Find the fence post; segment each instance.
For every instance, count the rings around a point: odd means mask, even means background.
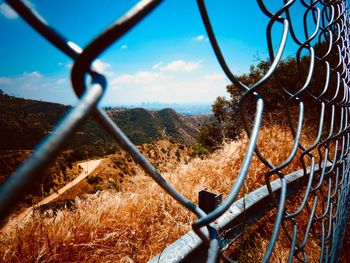
[[[215,194],[204,189],[200,191],[199,192],[199,199],[198,204],[199,202],[199,207],[206,213],[208,214],[220,205],[222,201],[222,194]]]

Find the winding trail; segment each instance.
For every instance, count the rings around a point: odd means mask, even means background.
[[[17,224],[21,222],[27,218],[31,213],[32,212],[34,207],[38,207],[40,206],[51,202],[58,198],[59,196],[77,184],[85,178],[95,170],[103,159],[98,159],[96,160],[91,160],[83,162],[78,163],[79,166],[82,167],[83,171],[72,181],[67,184],[56,192],[45,198],[36,204],[30,207],[18,215],[13,218],[11,218],[7,224],[0,230],[2,232],[6,232],[11,229],[12,224]]]
[[[77,184],[82,180],[88,176],[92,171],[94,171],[103,159],[99,159],[97,160],[92,160],[84,162],[78,163],[79,166],[83,168],[83,169],[82,173],[72,181],[67,184],[56,192],[45,198],[34,206],[40,206],[48,203],[56,199],[57,198],[66,191]],[[32,209],[32,206],[31,208],[28,209]]]

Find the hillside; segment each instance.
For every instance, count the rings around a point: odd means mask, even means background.
[[[128,182],[132,181],[135,176],[143,173],[141,167],[136,164],[128,153],[123,150],[121,150],[113,154],[109,155],[104,158],[99,165],[87,178],[76,185],[62,195],[55,201],[42,207],[41,210],[54,209],[70,204],[78,197],[104,190],[116,191],[117,192],[121,191]],[[161,140],[159,141],[143,144],[137,147],[157,169],[161,173],[172,171],[177,168],[180,163],[188,163],[191,158],[189,154],[191,151],[191,147],[167,140]]]
[[[35,146],[43,137],[51,132],[55,125],[71,107],[59,104],[13,97],[0,92],[0,185],[11,175],[17,166],[30,156]],[[185,149],[194,142],[198,128],[211,117],[198,116],[194,118],[180,115],[170,108],[158,111],[151,111],[138,108],[136,109],[111,109],[106,111],[136,145],[142,145],[140,150],[150,151],[156,153],[158,157],[166,152],[168,156],[162,160],[155,160],[153,156],[148,156],[156,166],[160,167],[167,160],[171,163],[179,157],[173,156],[175,152],[179,151],[183,154],[180,148]],[[102,157],[113,154],[118,155],[120,149],[117,144],[93,119],[89,119],[76,133],[64,150],[52,163],[50,167],[39,175],[36,185],[30,190],[30,194],[26,197],[25,202],[29,205],[57,190],[76,177],[79,172],[77,166],[73,164],[81,160]],[[107,164],[116,168],[111,172],[115,181],[119,183],[120,177],[133,175],[124,171],[123,160],[116,157]],[[105,185],[96,184],[99,178],[89,180],[94,182],[88,192],[92,192],[97,189],[106,189]],[[155,142],[166,138],[168,142]],[[161,148],[155,145],[163,145]],[[174,153],[170,153],[173,147]]]
[[[32,150],[35,146],[45,135],[50,133],[54,126],[71,107],[55,103],[46,102],[31,100],[9,96],[5,94],[0,94],[0,153],[9,150]],[[182,116],[171,109],[166,109],[158,111],[148,111],[141,108],[135,109],[112,109],[107,112],[133,142],[138,145],[149,142],[162,139],[172,139],[180,143],[186,144],[190,144],[194,143],[198,128],[203,122],[203,117],[196,117]],[[119,148],[116,142],[91,118],[78,130],[67,146],[67,150],[65,158],[68,162],[72,162],[89,158],[100,157],[113,153]],[[211,117],[204,117],[208,119]]]
[[[53,103],[30,100],[4,95],[0,95],[0,150],[15,150],[20,149],[31,150],[42,137],[51,130],[53,126],[57,121],[70,107],[64,105]]]
[[[195,217],[176,202],[139,169],[134,175],[126,178],[116,186],[116,178],[109,179],[114,172],[113,165],[118,162],[118,167],[126,166],[131,170],[127,155],[121,152],[119,156],[113,156],[87,181],[109,184],[109,190],[101,191],[74,199],[69,203],[38,209],[27,222],[19,222],[15,229],[8,233],[2,233],[3,245],[0,249],[6,262],[30,262],[44,260],[50,262],[145,262],[189,230]],[[198,191],[205,188],[211,191],[221,193],[226,196],[240,169],[248,141],[247,136],[241,135],[240,139],[225,145],[206,159],[195,158],[189,161],[182,160],[176,168],[161,174],[177,189],[192,201],[197,203]],[[258,252],[266,250],[274,218],[267,216],[260,221],[254,229],[248,230],[231,252],[234,259],[244,262],[258,262],[262,255]],[[260,149],[272,160],[283,159],[287,157],[292,146],[292,135],[287,127],[282,125],[273,125],[261,129],[261,137],[258,144]],[[254,156],[244,187],[239,197],[265,184],[264,175],[268,169]],[[289,245],[285,238],[278,241],[270,262],[287,261]],[[319,246],[315,240],[310,240],[307,245],[310,250],[315,252],[310,255],[309,260],[313,263],[319,255],[317,253]],[[300,165],[297,158],[285,169],[286,173],[299,169]],[[308,145],[312,144],[312,137],[304,135],[302,141]],[[152,155],[154,148],[142,149],[147,156]],[[302,214],[301,227],[308,222]],[[301,202],[297,197],[291,204],[297,205]],[[271,147],[284,149],[280,151],[271,151]],[[161,160],[167,154],[154,157]],[[270,143],[266,145],[266,138],[270,138]],[[99,175],[103,180],[96,179]],[[158,144],[157,149],[163,149]],[[170,144],[163,148],[168,149]]]
[[[198,130],[197,122],[195,118],[181,116],[173,110],[169,108],[157,111],[149,111],[142,108],[138,108],[134,109],[116,109],[107,111],[108,115],[112,118],[112,120],[118,124],[132,140],[137,145],[150,141],[168,138],[172,138],[179,142],[186,144],[191,144],[195,142],[195,136]]]

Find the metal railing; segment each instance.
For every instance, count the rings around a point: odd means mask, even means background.
[[[221,250],[225,250],[239,238],[244,232],[246,226],[254,223],[264,216],[268,212],[275,207],[270,198],[270,193],[266,186],[263,186],[236,201],[218,220],[214,221],[215,227],[219,233],[219,246]],[[150,263],[163,262],[203,262],[205,246],[201,239],[192,231],[190,231],[169,246],[159,254],[149,261]],[[305,177],[304,170],[299,170],[291,174],[285,176],[288,186],[287,193],[287,197],[291,196],[300,190],[300,186],[306,178]],[[281,192],[281,183],[279,179],[272,181],[271,186],[272,192],[278,197]],[[314,169],[318,170],[318,165],[315,165]],[[308,169],[308,176],[310,176],[310,169]]]
[[[97,121],[165,191],[184,207],[199,217],[192,225],[193,232],[185,236],[185,244],[199,244],[190,247],[186,253],[190,254],[200,246],[200,256],[205,255],[207,262],[216,262],[220,257],[225,261],[234,262],[222,253],[224,248],[234,240],[239,231],[232,234],[230,238],[221,235],[226,225],[232,226],[235,217],[230,215],[232,209],[241,210],[238,201],[234,204],[246,178],[254,153],[269,170],[265,175],[267,187],[259,190],[258,194],[264,193],[261,200],[252,199],[249,205],[263,214],[274,207],[275,220],[268,247],[262,261],[267,262],[270,258],[278,237],[283,231],[290,245],[289,263],[294,260],[307,261],[308,252],[306,246],[310,232],[315,224],[320,224],[321,233],[315,233],[320,243],[320,262],[334,262],[338,260],[349,212],[349,149],[350,137],[349,100],[350,55],[349,48],[349,13],[346,0],[299,0],[304,9],[303,18],[304,38],[300,39],[295,32],[290,12],[296,0],[280,0],[280,9],[272,12],[263,0],[257,0],[260,9],[270,19],[266,31],[269,56],[268,68],[262,77],[251,85],[244,84],[231,72],[215,36],[204,0],[197,0],[198,5],[211,45],[224,72],[233,84],[243,92],[238,103],[241,116],[249,141],[241,168],[227,196],[217,208],[208,214],[185,197],[163,178],[152,165],[137,149],[119,128],[97,104],[107,88],[107,79],[94,69],[93,63],[98,56],[158,6],[162,0],[145,0],[140,2],[82,49],[55,30],[30,7],[24,1],[14,0],[6,0],[8,4],[31,26],[60,51],[74,60],[71,75],[72,87],[79,98],[79,102],[63,119],[55,128],[54,132],[46,137],[36,148],[31,158],[21,165],[0,189],[0,220],[3,221],[11,213],[11,208],[23,198],[29,185],[35,182],[37,173],[45,168],[63,148],[67,140],[89,116],[93,116]],[[294,137],[293,147],[286,160],[276,165],[268,161],[258,149],[257,142],[264,111],[264,100],[260,93],[269,91],[264,85],[276,73],[286,46],[288,33],[291,37],[291,41],[298,46],[296,60],[299,66],[302,60],[302,53],[308,51],[308,69],[303,72],[305,80],[300,81],[301,85],[292,89],[280,88],[284,95],[286,110],[293,103],[297,105],[299,115],[297,120],[290,119],[289,125]],[[320,106],[318,132],[313,144],[307,148],[300,143],[304,120],[304,108],[308,106],[304,101],[304,95]],[[302,202],[294,212],[286,212],[286,201],[289,194],[304,188]],[[325,67],[325,80],[316,94],[311,88],[315,65],[321,64]],[[297,155],[298,150],[302,152],[300,156],[303,169],[291,175],[284,175],[283,170]],[[279,46],[275,50],[272,38],[273,32],[272,28],[276,24],[282,25],[283,29]],[[301,237],[296,218],[301,212],[307,210],[309,218]],[[248,100],[255,100],[255,115],[251,126],[244,106]],[[326,47],[323,56],[316,55],[313,42],[317,41]],[[255,206],[262,200],[270,200],[270,207],[259,209]],[[318,214],[315,208],[322,203],[322,213]],[[307,167],[303,158],[309,158],[311,165]],[[272,175],[278,175],[277,181],[271,182]],[[313,23],[314,31],[310,32],[309,23]],[[319,151],[319,156],[312,154],[315,149]],[[86,82],[87,76],[91,76],[91,83]],[[287,222],[291,225],[291,230],[285,226]],[[182,261],[181,256],[173,261]],[[334,152],[331,158],[331,144]],[[253,218],[250,223],[254,222],[259,217]],[[226,222],[218,227],[218,222]]]

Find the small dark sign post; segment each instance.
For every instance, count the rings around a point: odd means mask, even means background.
[[[199,192],[199,206],[204,212],[208,214],[220,205],[222,201],[222,194],[218,194],[212,193],[204,189],[200,191]]]

